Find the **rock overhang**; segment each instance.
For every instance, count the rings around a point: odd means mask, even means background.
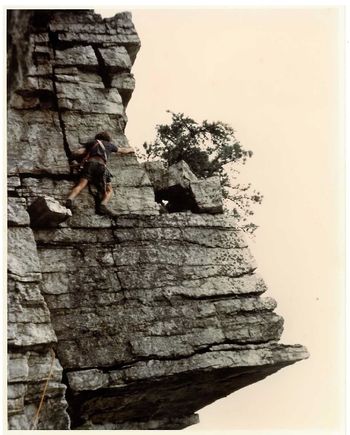
[[[151,408],[156,420],[170,419],[173,407],[185,418],[213,401],[249,384],[260,380],[282,368],[307,357],[307,350],[302,346],[285,346],[278,343],[283,329],[283,319],[275,313],[276,303],[271,297],[262,297],[267,288],[262,279],[256,272],[256,266],[240,229],[232,225],[232,218],[221,215],[175,213],[161,216],[120,217],[110,221],[109,230],[94,228],[100,238],[95,238],[93,249],[87,242],[74,245],[84,233],[71,229],[51,231],[44,230],[34,231],[43,272],[43,291],[58,339],[57,351],[67,377],[70,394],[71,415],[84,415],[87,419],[72,421],[75,426],[100,425],[105,421],[118,425],[129,424],[131,419],[144,423]],[[59,289],[53,283],[62,282],[62,270],[74,279],[66,280],[63,288]],[[80,261],[75,257],[74,249],[78,249]],[[79,271],[87,263],[89,270]],[[58,265],[51,260],[58,255]],[[82,294],[82,279],[86,283]],[[71,337],[72,326],[76,337]],[[69,231],[76,232],[75,236],[69,235]],[[139,405],[142,396],[142,411]]]

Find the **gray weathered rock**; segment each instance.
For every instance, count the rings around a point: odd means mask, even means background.
[[[166,175],[167,171],[167,168],[166,168],[164,163],[160,160],[155,160],[157,161],[147,161],[142,163],[142,165],[145,169],[148,175],[153,187],[156,192],[164,188],[164,179]]]
[[[21,186],[21,181],[19,177],[20,176],[13,175],[15,176],[8,176],[7,179],[7,189],[9,194],[15,194],[17,188]]]
[[[37,249],[32,230],[29,227],[29,216],[26,210],[26,201],[22,198],[9,198],[8,225],[8,330],[7,334],[8,346],[8,405],[9,425],[10,429],[28,429],[32,427],[34,417],[39,405],[45,382],[51,371],[52,357],[52,345],[58,341],[52,326],[50,313],[41,291],[41,268],[37,254]],[[45,404],[41,418],[36,426],[39,430],[44,428],[65,429],[69,427],[69,418],[66,411],[67,405],[65,398],[65,385],[61,382],[62,376],[62,368],[58,359],[54,357],[52,372],[48,385]]]
[[[37,253],[36,245],[34,239],[32,230],[27,227],[10,227],[8,230],[8,272],[15,276],[17,276],[19,280],[31,277],[35,281],[40,278],[41,269]]]
[[[71,110],[76,112],[118,115],[124,116],[124,108],[120,94],[116,88],[106,89],[104,87],[101,78],[97,75],[88,74],[91,81],[85,81],[81,80],[82,73],[73,76],[76,80],[76,82],[69,82],[67,76],[64,77],[65,81],[57,83],[56,88],[59,107],[63,110]],[[62,81],[62,76],[59,77]]]
[[[126,71],[130,71],[132,64],[130,57],[125,47],[121,46],[117,47],[106,48],[102,48],[98,49],[99,52],[103,60],[104,64],[110,71],[115,72]]]
[[[10,140],[8,148],[8,169],[10,176],[19,173],[27,173],[38,174],[43,173],[56,174],[69,173],[69,167],[63,146],[63,134],[60,127],[59,118],[57,113],[47,110],[8,110],[8,136]]]
[[[24,198],[8,197],[7,212],[8,224],[11,226],[28,226],[30,222],[29,216],[26,210],[26,202]]]
[[[273,299],[259,297],[267,289],[261,278],[255,274],[256,265],[249,253],[241,232],[232,226],[231,218],[223,216],[175,214],[171,215],[130,218],[126,216],[117,220],[117,227],[112,223],[102,232],[96,226],[100,238],[79,243],[84,233],[74,229],[50,231],[46,230],[37,231],[36,236],[43,273],[43,293],[50,308],[53,323],[58,339],[58,353],[62,364],[68,371],[69,388],[73,393],[71,402],[73,428],[79,423],[73,417],[84,414],[85,422],[80,428],[120,428],[137,414],[138,420],[146,421],[151,406],[159,420],[165,422],[173,416],[168,410],[180,406],[179,415],[189,415],[187,410],[194,412],[214,400],[238,388],[263,378],[287,364],[306,357],[308,352],[302,346],[288,347],[277,344],[283,329],[283,319],[272,311],[277,307]],[[82,280],[85,284],[83,294],[79,291]],[[141,390],[145,393],[140,407]],[[156,385],[149,384],[151,379],[157,381]],[[109,393],[105,399],[103,393],[107,389]],[[89,390],[89,397],[85,399],[85,392]]]
[[[55,359],[52,367],[52,357],[50,353],[27,351],[24,355],[21,353],[11,353],[8,363],[9,370],[8,377],[9,387],[8,392],[9,398],[8,405],[9,427],[16,430],[33,428],[40,429],[65,429],[69,427],[70,422],[69,417],[66,411],[67,403],[64,397],[66,388],[61,382],[62,372],[62,368],[57,359]],[[44,386],[49,373],[52,373],[46,389],[46,398],[37,425],[33,427],[34,418],[38,408]]]
[[[125,144],[127,141],[123,134],[124,127],[126,122],[124,116],[115,114],[103,113],[91,113],[87,112],[66,110],[62,114],[62,118],[65,128],[67,141],[72,149],[78,148],[80,143],[84,143],[91,139],[96,133],[96,132],[105,130],[114,132],[113,138],[115,142],[117,138]],[[85,107],[89,107],[87,102]],[[120,139],[121,135],[124,139]]]
[[[118,91],[122,98],[124,106],[126,107],[131,97],[133,91],[135,87],[135,80],[133,75],[129,73],[120,73],[113,76],[113,78],[111,84],[112,87],[116,87]]]
[[[124,132],[127,119],[125,109],[136,83],[129,70],[141,45],[129,13],[121,13],[105,20],[89,10],[38,10],[27,13],[11,12],[10,40],[16,47],[9,52],[10,66],[20,75],[11,81],[8,115],[9,146],[8,209],[8,416],[10,429],[30,429],[47,380],[47,388],[36,429],[56,430],[79,429],[99,430],[158,429],[180,429],[198,422],[197,410],[308,356],[306,349],[300,345],[288,346],[278,343],[284,326],[282,317],[275,313],[276,303],[271,297],[261,297],[267,286],[256,271],[256,264],[233,216],[223,214],[219,179],[198,180],[184,161],[166,169],[158,162],[139,163],[134,155],[114,155],[108,160],[115,193],[110,205],[116,216],[112,218],[95,214],[94,188],[84,190],[76,200],[73,216],[65,221],[67,210],[62,205],[79,177],[70,174],[67,155],[102,130],[109,130],[118,146],[129,146]],[[160,215],[157,201],[168,200],[168,211],[184,211]],[[21,45],[19,33],[27,36]]]
[[[220,180],[218,176],[215,176],[205,179],[191,182],[190,187],[192,193],[199,212],[206,213],[223,213],[223,205],[222,190]]]
[[[181,160],[180,162],[170,166],[167,173],[164,188],[170,188],[174,187],[179,186],[185,189],[189,188],[191,183],[198,180],[191,170],[188,165],[185,161]]]
[[[12,10],[7,17],[7,29],[11,29],[7,34],[8,45],[7,56],[7,96],[9,100],[12,96],[14,91],[22,82],[28,71],[31,61],[30,57],[28,57],[28,52],[30,48],[30,22],[33,15],[33,11],[21,9],[23,10]]]
[[[54,66],[72,66],[91,69],[92,70],[97,70],[98,62],[94,51],[92,47],[88,46],[79,45],[74,47],[63,50],[56,50]]]
[[[103,373],[101,370],[95,369],[87,370],[69,372],[67,375],[70,388],[74,391],[95,390],[102,388],[108,385],[108,375]]]

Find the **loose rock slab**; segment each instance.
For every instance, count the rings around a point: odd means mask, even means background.
[[[47,196],[43,196],[37,198],[30,206],[28,210],[30,217],[31,222],[31,226],[36,228],[41,227],[57,227],[61,223],[65,221],[72,216],[72,212],[68,209],[60,204],[58,201],[51,197]]]

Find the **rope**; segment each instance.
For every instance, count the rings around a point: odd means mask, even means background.
[[[54,363],[55,359],[55,354],[52,348],[51,347],[50,351],[52,355],[52,359],[51,364],[50,371],[45,384],[41,398],[39,406],[35,415],[32,423],[31,430],[33,430],[35,429],[38,422],[39,417],[43,403],[48,385],[48,384],[53,372]]]

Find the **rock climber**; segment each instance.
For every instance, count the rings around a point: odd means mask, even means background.
[[[84,188],[89,184],[94,185],[99,193],[101,200],[97,203],[96,212],[103,215],[113,215],[113,213],[106,205],[113,195],[113,191],[111,181],[112,176],[106,165],[108,159],[112,152],[123,154],[133,154],[136,152],[131,148],[119,147],[112,143],[111,135],[108,132],[104,131],[96,134],[95,139],[86,143],[76,151],[72,152],[69,161],[71,165],[75,161],[80,162],[81,171],[79,172],[80,178],[78,184],[73,188],[66,201],[66,207],[72,210],[75,199]]]

